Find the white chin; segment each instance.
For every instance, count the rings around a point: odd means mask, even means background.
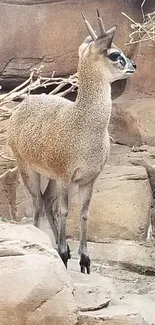
[[[131,75],[136,71],[127,71],[125,74],[129,76],[130,75]]]

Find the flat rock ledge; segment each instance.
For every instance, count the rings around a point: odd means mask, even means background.
[[[136,272],[140,274],[150,275],[155,276],[155,248],[153,243],[149,242],[140,242],[138,243],[133,241],[117,240],[113,241],[111,240],[107,240],[102,243],[93,243],[91,242],[88,244],[90,256],[94,263],[102,264],[103,262],[112,266],[116,265],[126,270]],[[73,252],[72,257],[74,258],[78,258],[78,241],[70,241],[70,247]]]
[[[155,307],[155,302],[148,299],[150,297],[143,297],[139,295],[131,295],[127,294],[122,297],[115,287],[113,279],[106,277],[101,276],[94,272],[91,275],[81,274],[78,272],[71,270],[69,272],[73,281],[74,285],[74,294],[77,301],[79,312],[79,321],[78,325],[92,325],[96,324],[101,325],[145,325],[147,324],[152,325],[152,322],[155,318],[153,315],[153,311]]]

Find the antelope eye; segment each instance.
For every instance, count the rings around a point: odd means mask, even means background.
[[[112,61],[118,61],[121,55],[118,53],[112,53],[107,57]]]

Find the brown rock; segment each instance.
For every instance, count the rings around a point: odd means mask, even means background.
[[[116,143],[127,145],[129,146],[140,145],[142,144],[142,138],[139,130],[138,127],[136,119],[131,115],[130,111],[125,110],[122,104],[121,107],[119,103],[120,102],[114,101],[113,104],[112,109],[111,120],[110,118],[109,132],[112,137]]]
[[[130,94],[126,96],[125,95],[121,96],[123,97],[115,99],[113,104],[114,110],[112,110],[112,116],[110,126],[110,132],[116,142],[127,145],[132,146],[138,146],[136,145],[146,144],[150,146],[155,146],[155,129],[154,125],[155,113],[155,103],[154,98],[149,97],[143,98],[145,97],[132,99]]]
[[[134,60],[136,63],[137,67],[136,72],[132,79],[128,81],[126,89],[126,92],[130,93],[132,97],[136,97],[141,95],[146,96],[151,95],[155,95],[155,86],[154,88],[155,80],[155,76],[153,68],[152,68],[155,64],[155,59],[154,55],[155,45],[152,41],[152,44],[150,40],[146,42],[142,42],[136,49],[135,55],[134,56]]]
[[[0,23],[0,28],[1,32],[0,37],[0,72],[0,84],[6,86],[18,84],[22,80],[26,78],[30,73],[30,69],[35,68],[43,64],[44,66],[44,74],[50,77],[53,71],[58,75],[67,75],[76,71],[78,59],[78,48],[82,41],[87,36],[87,32],[81,17],[81,12],[85,13],[95,29],[98,29],[95,10],[99,7],[105,23],[105,26],[110,27],[114,24],[119,23],[118,31],[115,42],[121,49],[125,51],[127,55],[132,56],[135,46],[128,46],[124,45],[127,41],[131,30],[130,21],[121,14],[123,11],[137,21],[141,19],[140,7],[138,1],[110,0],[105,0],[104,3],[98,0],[74,1],[65,0],[63,1],[42,1],[26,0],[22,1],[16,0],[5,0],[0,5],[1,18]],[[8,20],[9,22],[9,30],[8,27]]]
[[[151,188],[153,197],[155,198],[155,170],[155,166],[153,166],[150,160],[145,158],[140,159],[140,158],[138,159],[131,159],[131,163],[134,165],[141,166],[145,167],[147,172]]]
[[[137,122],[138,127],[143,143],[148,144],[146,145],[154,146],[155,144],[155,129],[154,125],[155,113],[155,102],[153,98],[141,98],[143,99],[138,99],[133,101],[131,100],[128,104],[127,108],[130,113]]]
[[[39,324],[50,325],[64,324],[73,325],[77,324],[77,313],[75,300],[72,293],[72,286],[64,266],[57,253],[51,246],[51,244],[48,244],[49,240],[48,236],[43,233],[39,230],[31,226],[31,232],[29,232],[29,226],[17,226],[17,231],[15,225],[9,225],[1,224],[0,234],[0,238],[3,244],[5,241],[6,254],[0,257],[0,322],[4,325],[12,324],[21,325],[41,325]],[[18,249],[18,252],[10,251],[11,242],[12,242],[12,248],[15,244]],[[35,243],[36,233],[38,233],[39,241]],[[17,238],[14,241],[13,237]]]
[[[106,238],[116,238],[140,240],[145,239],[147,235],[148,226],[150,222],[151,192],[150,187],[145,168],[141,167],[127,166],[107,166],[99,176],[94,187],[94,191],[91,203],[88,221],[88,239],[91,241],[102,242]],[[75,191],[72,197],[72,203],[69,215],[67,231],[69,236],[73,238],[79,238],[80,228],[79,208],[77,206],[77,196]]]

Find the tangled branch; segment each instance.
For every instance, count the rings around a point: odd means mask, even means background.
[[[46,88],[53,85],[54,89],[49,93],[49,97],[51,95],[57,95],[63,97],[65,97],[68,93],[73,92],[77,89],[78,85],[78,80],[77,73],[67,78],[55,77],[55,72],[53,72],[50,78],[42,77],[42,70],[43,66],[39,66],[41,67],[38,69],[33,69],[33,70],[30,74],[29,78],[20,85],[12,90],[8,93],[3,95],[0,95],[0,121],[3,121],[10,118],[11,115],[13,110],[16,109],[19,104],[15,106],[15,107],[11,109],[6,106],[9,103],[20,98],[23,99],[30,94],[30,93],[39,88]],[[15,162],[15,159],[11,157],[6,156],[4,152],[0,152],[0,158],[8,162],[8,161]],[[7,127],[2,126],[4,127],[0,130],[0,134],[5,133],[7,129]],[[65,87],[65,90],[62,89]],[[0,176],[1,177],[3,177],[3,175]]]
[[[56,72],[53,72],[51,77],[47,78],[48,77],[42,77],[42,70],[43,66],[40,66],[39,69],[34,69],[31,73],[29,78],[20,85],[8,93],[0,96],[0,121],[7,119],[11,116],[12,112],[12,110],[16,108],[10,109],[6,107],[6,104],[20,98],[23,99],[23,98],[39,88],[46,88],[50,86],[56,87],[48,94],[51,95],[57,95],[63,97],[65,97],[68,93],[73,92],[77,89],[78,85],[78,80],[77,73],[67,78],[57,77],[54,76]],[[68,87],[64,90],[62,89],[66,86]]]
[[[141,6],[142,19],[143,21],[142,23],[138,23],[136,22],[126,14],[122,12],[122,14],[132,23],[131,25],[131,29],[132,27],[133,31],[129,36],[130,39],[128,43],[126,44],[134,44],[146,41],[150,41],[154,43],[155,43],[155,11],[146,15],[145,16],[143,8],[146,1],[147,0],[143,0]]]

